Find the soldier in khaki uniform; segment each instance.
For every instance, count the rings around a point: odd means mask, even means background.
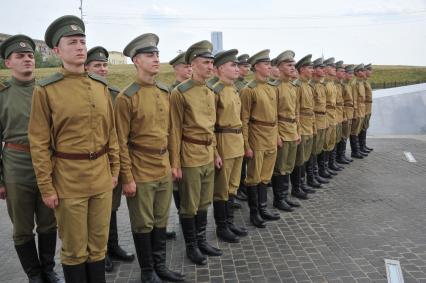
[[[191,77],[192,73],[192,69],[191,65],[186,63],[185,60],[185,52],[179,53],[176,57],[169,61],[169,64],[173,67],[175,74],[175,81],[170,87],[170,91],[171,91],[179,84],[185,80],[189,79]]]
[[[112,257],[116,259],[130,262],[134,260],[134,254],[125,251],[119,246],[117,220],[117,211],[121,203],[122,188],[120,179],[118,185],[113,189],[112,204],[112,209],[110,223],[107,251],[105,259],[105,270],[109,272],[113,270],[113,263],[110,257]],[[109,54],[107,50],[99,45],[90,49],[87,53],[87,57],[85,65],[85,68],[87,72],[96,74],[105,78],[108,76],[108,60]],[[110,85],[108,87],[114,104],[116,98],[119,92],[120,92],[118,88]]]
[[[342,61],[337,61],[336,64],[336,78],[337,98],[336,102],[337,120],[336,143],[337,143],[336,148],[336,161],[340,164],[348,164],[351,162],[345,158],[344,153],[345,149],[344,147],[345,145],[343,141],[343,124],[347,122],[346,113],[344,107],[344,79],[346,78],[346,74],[344,66]]]
[[[278,93],[278,133],[279,137],[282,141],[282,147],[278,149],[276,161],[272,178],[272,186],[274,194],[274,198],[273,205],[278,209],[285,211],[293,211],[293,207],[300,207],[299,203],[289,199],[289,185],[290,173],[294,170],[297,150],[297,146],[300,142],[299,112],[298,98],[295,84],[290,80],[295,77],[296,70],[295,68],[294,51],[288,50],[281,53],[275,58],[280,74],[279,84],[277,85]]]
[[[249,62],[254,73],[254,79],[241,90],[242,111],[241,113],[242,127],[244,139],[245,157],[248,159],[247,164],[247,176],[245,180],[248,196],[248,202],[250,210],[250,220],[252,224],[259,228],[265,228],[265,220],[278,220],[280,217],[278,213],[267,211],[267,185],[272,176],[277,152],[277,144],[281,146],[282,142],[278,137],[277,117],[277,89],[267,81],[271,71],[271,65],[269,55],[269,50],[265,49],[255,54],[249,58]]]
[[[314,111],[315,117],[316,135],[314,133],[312,154],[307,164],[306,172],[307,174],[307,182],[309,186],[319,188],[321,183],[327,184],[330,181],[326,180],[332,176],[325,170],[324,162],[325,162],[323,150],[325,141],[326,131],[328,126],[326,116],[326,92],[324,80],[325,76],[325,66],[323,62],[323,58],[318,58],[312,62],[314,71],[312,80],[310,82],[311,86],[313,87],[315,100],[315,106]]]
[[[341,147],[342,153],[341,153],[343,158],[350,162],[354,162],[352,158],[346,156],[346,147],[347,141],[350,135],[352,125],[352,121],[354,116],[354,101],[352,92],[351,81],[353,79],[353,75],[354,65],[346,65],[345,68],[345,76],[343,82],[343,91],[344,107],[344,111],[346,119],[342,124],[342,143],[343,143]]]
[[[280,71],[277,65],[277,63],[276,58],[275,58],[271,60],[271,74],[268,81],[278,85],[279,84],[278,80],[280,79]]]
[[[369,147],[366,144],[366,139],[367,131],[369,127],[369,122],[371,117],[372,109],[372,104],[373,100],[372,93],[372,88],[370,83],[368,79],[372,74],[373,70],[371,64],[367,64],[366,66],[365,64],[365,79],[364,83],[365,89],[365,117],[364,121],[363,126],[359,135],[359,139],[360,147],[361,147],[363,151],[368,153],[372,151],[374,149]]]
[[[235,86],[239,94],[242,89],[248,84],[248,81],[244,78],[246,78],[250,71],[250,64],[248,63],[249,55],[247,54],[242,54],[237,57],[238,63],[239,73],[239,77],[234,83]],[[247,201],[247,191],[244,182],[246,175],[247,163],[245,158],[243,158],[242,168],[241,172],[240,185],[237,194],[236,198],[243,201]],[[241,208],[241,205],[235,202],[234,203],[233,208]]]
[[[234,225],[234,221],[232,205],[239,186],[242,162],[244,153],[244,142],[241,128],[242,124],[240,116],[241,110],[241,101],[233,82],[238,78],[239,74],[237,56],[238,50],[234,49],[221,52],[215,55],[214,64],[218,71],[219,81],[213,87],[216,103],[216,121],[215,130],[217,143],[215,154],[216,158],[219,156],[222,161],[222,166],[216,169],[214,187],[214,195],[213,200],[214,214],[216,225],[216,233],[218,237],[226,242],[234,243],[239,241],[239,236],[246,236],[247,232],[246,228],[240,228]]]
[[[29,282],[37,283],[46,282],[62,282],[54,271],[55,262],[54,260],[57,235],[56,222],[53,211],[44,204],[37,184],[32,162],[27,132],[30,112],[32,95],[35,83],[34,74],[35,61],[34,56],[35,44],[32,39],[24,35],[16,35],[8,38],[0,45],[0,58],[4,59],[5,66],[11,70],[11,79],[0,85],[0,147],[1,151],[0,162],[0,199],[6,199],[9,216],[13,224],[13,237],[15,248],[22,266],[29,279]],[[37,226],[36,231],[38,235],[38,252],[33,233],[35,222]]]
[[[304,186],[303,182],[302,173],[305,169],[305,164],[311,156],[313,144],[313,135],[315,131],[315,122],[314,111],[315,103],[314,92],[312,88],[309,84],[309,80],[312,78],[313,70],[313,64],[311,61],[312,55],[310,54],[305,56],[297,62],[295,66],[299,73],[299,78],[296,82],[297,87],[297,92],[299,103],[299,120],[301,141],[297,149],[295,166],[290,176],[292,187],[292,195],[300,199],[308,199],[307,192],[303,191]]]
[[[214,130],[216,120],[215,95],[206,85],[206,81],[211,75],[213,65],[212,44],[206,40],[193,44],[186,52],[185,61],[193,66],[193,77],[181,83],[172,91],[170,99],[170,122],[171,130],[169,142],[170,155],[173,178],[181,182],[179,187],[180,203],[179,214],[186,245],[186,252],[189,259],[197,264],[205,265],[207,260],[205,255],[218,256],[222,254],[221,250],[210,245],[206,240],[207,210],[213,199],[214,177],[214,167],[222,164],[220,158],[214,160],[214,151],[216,144]]]
[[[169,131],[169,102],[168,87],[158,82],[154,78],[158,73],[160,65],[157,46],[159,39],[157,35],[150,33],[139,36],[131,41],[124,49],[123,54],[131,58],[137,70],[136,80],[117,96],[115,107],[115,118],[120,151],[121,167],[120,174],[123,184],[123,192],[127,200],[134,242],[141,271],[141,282],[162,282],[161,280],[176,282],[185,280],[183,275],[169,270],[166,266],[166,230],[172,193],[172,185],[169,156],[167,151]]]
[[[117,185],[119,170],[119,152],[113,114],[113,107],[106,81],[97,75],[85,73],[84,69],[87,53],[83,22],[76,16],[63,16],[52,23],[48,28],[45,35],[45,42],[62,60],[63,68],[57,73],[41,81],[34,91],[29,126],[29,136],[32,158],[38,184],[45,204],[50,208],[54,209],[59,229],[59,235],[62,241],[61,258],[66,282],[105,282],[105,257],[108,238],[113,188]]]
[[[206,82],[207,87],[211,89],[212,89],[213,85],[216,84],[219,80],[217,68],[214,65],[213,70],[213,74]]]
[[[355,106],[354,115],[354,119],[352,123],[351,136],[350,134],[351,152],[351,156],[355,158],[364,157],[368,155],[360,146],[359,137],[364,121],[365,115],[365,87],[364,83],[365,77],[365,73],[364,64],[358,64],[354,69],[354,74],[356,78],[351,82],[352,90]]]

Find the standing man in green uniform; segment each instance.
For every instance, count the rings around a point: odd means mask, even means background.
[[[242,128],[244,140],[245,156],[248,159],[247,164],[247,175],[245,182],[247,189],[250,212],[250,220],[253,225],[259,228],[266,228],[265,220],[277,220],[281,217],[278,213],[267,210],[267,185],[270,181],[272,176],[277,152],[277,145],[282,146],[281,139],[278,138],[277,115],[277,91],[275,87],[267,82],[271,71],[271,65],[269,55],[270,50],[266,49],[255,54],[249,58],[249,62],[254,73],[254,79],[241,90],[242,111],[241,112]]]
[[[372,88],[370,83],[368,79],[372,74],[373,70],[372,67],[372,63],[365,65],[365,79],[364,83],[365,89],[365,117],[364,121],[363,126],[359,135],[360,147],[361,147],[363,151],[368,153],[372,151],[374,149],[369,147],[366,144],[366,140],[367,130],[369,127],[370,117],[371,119],[372,107],[373,100],[372,93]]]
[[[282,142],[282,147],[278,149],[272,180],[272,186],[274,194],[274,199],[273,204],[275,208],[285,211],[293,211],[293,207],[299,207],[300,204],[289,199],[289,189],[290,173],[294,170],[297,150],[297,146],[300,142],[299,112],[299,103],[295,86],[291,79],[296,73],[294,56],[295,52],[288,50],[281,53],[275,58],[280,74],[279,84],[277,85],[278,93],[278,135]]]
[[[226,242],[234,243],[239,241],[239,236],[246,236],[247,232],[246,228],[240,228],[234,225],[234,221],[232,205],[239,186],[242,162],[244,153],[244,142],[242,134],[241,109],[241,101],[233,82],[238,78],[239,74],[237,56],[238,50],[232,49],[215,55],[214,64],[218,71],[219,81],[213,87],[216,103],[216,119],[215,132],[217,141],[215,155],[222,160],[222,166],[216,169],[215,176],[213,201],[214,213],[216,224],[216,232],[217,236]]]
[[[353,120],[354,116],[354,101],[352,92],[351,81],[353,79],[353,75],[354,65],[346,65],[345,68],[345,74],[343,82],[343,88],[344,110],[346,120],[342,124],[342,137],[341,154],[344,159],[350,162],[354,162],[352,158],[346,156],[346,147],[347,141],[350,135]]]
[[[191,65],[186,63],[185,60],[185,52],[179,53],[176,57],[169,61],[169,64],[173,67],[175,74],[175,81],[170,87],[170,91],[171,91],[179,84],[185,80],[189,79],[191,77],[192,73],[192,69]]]
[[[107,253],[105,259],[105,270],[109,272],[113,270],[113,263],[110,257],[121,260],[130,262],[134,260],[134,254],[125,251],[119,246],[117,220],[117,211],[121,203],[122,187],[120,179],[118,185],[113,189],[112,203],[112,207],[108,240]],[[90,49],[87,54],[87,59],[85,64],[85,68],[87,72],[96,74],[102,77],[106,78],[108,74],[108,60],[109,54],[107,50],[99,45]],[[119,92],[119,88],[109,85],[108,88],[112,98],[113,104]]]
[[[169,147],[173,179],[182,181],[179,187],[180,203],[180,220],[186,245],[186,252],[189,259],[196,264],[205,265],[207,260],[205,255],[218,256],[222,254],[221,250],[210,245],[206,240],[207,217],[207,210],[213,199],[214,179],[215,166],[220,167],[222,163],[219,157],[214,161],[214,152],[216,144],[214,130],[216,120],[215,95],[206,85],[206,81],[211,75],[213,68],[212,44],[208,41],[204,40],[191,45],[186,52],[185,61],[191,65],[193,70],[192,78],[181,83],[172,91],[170,99],[170,130]]]
[[[343,124],[347,122],[346,113],[344,107],[344,79],[346,78],[346,74],[344,66],[342,61],[338,61],[336,64],[336,83],[337,93],[336,108],[337,114],[336,112],[337,119],[336,142],[337,143],[336,148],[336,162],[340,164],[348,164],[351,162],[344,158],[344,150],[343,146],[345,146],[343,140]]]
[[[63,16],[54,21],[48,28],[45,35],[45,42],[62,60],[63,68],[57,73],[41,81],[34,91],[29,126],[29,136],[32,158],[38,185],[44,202],[49,208],[54,209],[62,242],[61,258],[66,282],[105,282],[105,259],[109,230],[113,189],[117,184],[120,167],[119,160],[119,152],[114,121],[113,108],[107,83],[103,77],[85,72],[84,67],[87,55],[84,23],[77,16]]]
[[[140,35],[134,39],[125,47],[123,54],[132,59],[137,71],[137,79],[117,97],[115,107],[115,118],[120,151],[121,167],[120,174],[123,184],[123,191],[127,198],[133,236],[141,271],[141,282],[162,282],[161,280],[176,282],[185,280],[183,275],[169,270],[166,265],[166,230],[172,193],[172,184],[168,151],[169,121],[169,100],[168,87],[154,80],[159,71],[159,52],[157,47],[159,39],[157,35],[150,33]]]
[[[16,35],[8,38],[0,45],[0,58],[4,59],[6,67],[12,71],[11,79],[0,86],[0,148],[4,140],[4,146],[1,151],[0,162],[0,199],[6,199],[9,216],[13,224],[13,237],[15,248],[22,266],[29,279],[29,282],[37,283],[46,282],[62,282],[54,271],[57,233],[56,222],[53,211],[44,204],[37,184],[32,162],[28,137],[27,133],[33,92],[35,83],[34,76],[35,61],[34,56],[35,44],[32,39],[24,35]],[[37,225],[36,231],[38,235],[38,253],[33,233],[35,221]]]

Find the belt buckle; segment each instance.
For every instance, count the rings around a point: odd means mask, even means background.
[[[98,153],[96,152],[90,152],[89,155],[89,160],[96,160],[98,157]]]

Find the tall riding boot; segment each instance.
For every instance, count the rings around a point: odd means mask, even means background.
[[[363,141],[364,149],[365,147],[366,151],[370,152],[373,151],[373,148],[367,146],[366,142],[367,134],[367,130],[363,130]]]
[[[320,177],[328,179],[332,178],[332,175],[328,172],[327,168],[328,160],[327,162],[328,157],[327,156],[327,152],[323,151],[319,154],[318,158],[319,174]]]
[[[330,152],[329,159],[329,169],[336,171],[342,171],[343,167],[337,164],[336,161],[336,147],[334,147],[334,149]]]
[[[226,204],[225,208],[226,212],[226,219],[227,225],[231,231],[235,234],[239,236],[247,236],[248,232],[246,228],[244,227],[239,227],[234,224],[234,217],[233,204],[235,200],[235,196],[233,195],[229,195],[229,198]]]
[[[288,174],[282,176],[282,183],[281,183],[283,187],[283,194],[285,202],[291,206],[292,207],[298,207],[302,206],[296,201],[289,198],[290,182],[290,175]]]
[[[300,186],[301,190],[309,194],[310,193],[315,193],[315,190],[308,187],[306,183],[306,163],[305,161],[304,165],[300,166],[301,173]]]
[[[180,221],[185,242],[186,248],[186,253],[188,258],[194,263],[198,265],[207,265],[207,259],[205,255],[201,253],[198,246],[196,238],[196,234],[195,221],[194,217],[184,217],[180,216]]]
[[[195,218],[196,232],[197,230],[196,235],[198,246],[201,252],[206,255],[211,256],[220,256],[222,255],[222,251],[220,249],[213,246],[208,243],[206,238],[207,218],[207,210],[199,210],[196,215]]]
[[[317,181],[318,182],[322,184],[326,184],[329,183],[328,179],[326,178],[321,177],[319,174],[318,157],[318,155],[313,155],[313,171],[314,177]]]
[[[88,281],[91,283],[106,283],[105,272],[105,264],[104,259],[99,261],[87,263],[87,269]],[[153,281],[149,281],[149,282],[153,282]],[[144,282],[143,279],[142,282]],[[154,281],[154,282],[158,282],[156,281]]]
[[[166,265],[166,228],[160,228],[154,227],[151,233],[151,240],[152,254],[154,265],[154,269],[161,280],[172,282],[180,282],[184,281],[185,277],[180,273],[169,270]]]
[[[280,219],[280,215],[278,213],[272,212],[267,209],[267,185],[263,183],[259,183],[261,184],[258,184],[258,199],[259,213],[262,218],[266,220],[276,220]]]
[[[358,151],[362,156],[366,157],[368,156],[368,152],[363,151],[363,147],[362,149],[361,144],[359,136],[360,135],[356,136],[356,142],[358,150]]]
[[[346,155],[347,139],[343,139],[342,142],[342,151],[343,157],[346,161],[350,163],[354,161],[354,160]]]
[[[284,197],[284,175],[273,175],[272,178],[272,185],[274,198],[273,202],[273,206],[278,209],[281,210],[290,212],[294,210],[286,201]]]
[[[300,183],[301,173],[300,166],[295,166],[290,176],[292,188],[291,195],[297,198],[306,200],[307,199],[308,199],[307,193],[306,193],[300,189]]]
[[[329,167],[330,161],[329,163],[331,156],[331,151],[324,151],[324,155],[325,161],[324,160],[325,168],[325,169],[330,175],[334,176],[338,175],[336,174],[338,173]]]
[[[137,256],[139,264],[141,271],[141,282],[158,283],[162,282],[154,269],[151,240],[151,232],[149,233],[133,233],[133,237]]]
[[[63,272],[65,280],[66,283],[87,283],[88,274],[87,273],[87,264],[85,263],[80,263],[82,264],[74,265],[68,265],[62,264]]]
[[[362,151],[368,154],[371,150],[368,149],[366,145],[366,131],[364,130],[362,130],[358,136],[359,137],[360,149]]]
[[[266,227],[265,222],[261,216],[260,217],[258,206],[258,194],[257,190],[258,190],[257,186],[247,186],[248,199],[248,203],[250,211],[250,221],[255,227],[260,228],[264,228]]]
[[[24,271],[27,275],[30,283],[44,283],[42,276],[42,271],[37,252],[35,240],[33,239],[22,245],[15,245],[15,248],[22,266]]]
[[[247,201],[248,199],[248,194],[247,189],[244,183],[246,176],[246,159],[243,159],[241,171],[241,175],[239,188],[237,192],[236,198],[242,201]]]
[[[351,153],[351,157],[358,159],[363,159],[364,157],[364,156],[360,154],[357,141],[357,136],[355,135],[350,135],[350,139]]]
[[[42,270],[44,280],[48,283],[59,283],[63,282],[55,271],[54,272],[55,263],[54,259],[56,248],[57,232],[52,232],[54,233],[38,234],[38,240],[39,258]]]
[[[134,254],[124,251],[119,245],[118,240],[117,219],[117,214],[116,210],[111,212],[110,226],[108,242],[108,254],[110,257],[118,259],[124,261],[130,262],[134,260]]]
[[[306,165],[306,170],[307,182],[308,186],[310,186],[314,188],[320,188],[322,187],[321,183],[318,182],[314,176],[314,155],[312,154],[309,159]]]
[[[346,160],[344,155],[345,155],[345,144],[343,139],[337,144],[336,157],[336,162],[340,164],[349,164],[350,162]]]
[[[218,201],[214,201],[213,203],[214,213],[214,217],[216,224],[216,235],[225,242],[231,243],[235,243],[239,242],[239,237],[230,230],[227,224],[226,219],[226,201],[222,200]]]

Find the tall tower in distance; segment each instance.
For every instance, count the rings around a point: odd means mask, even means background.
[[[213,45],[213,54],[215,54],[223,50],[223,45],[222,32],[220,31],[215,31],[211,32],[211,41]]]

